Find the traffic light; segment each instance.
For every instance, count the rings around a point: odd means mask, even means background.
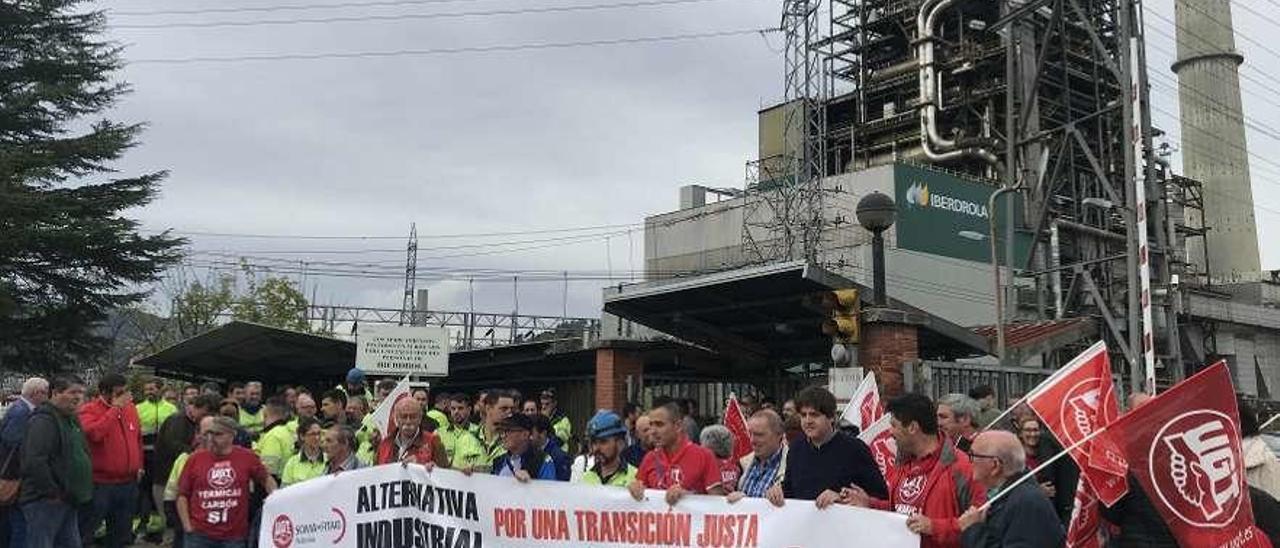
[[[824,334],[832,337],[835,342],[846,344],[858,343],[860,332],[860,324],[859,320],[860,310],[859,293],[857,289],[838,289],[822,294],[822,301],[823,307],[829,314],[830,318],[823,322],[822,330]]]

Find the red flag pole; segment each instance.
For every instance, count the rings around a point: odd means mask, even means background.
[[[989,424],[983,427],[980,431],[985,431],[990,429],[1002,419],[1013,411],[1019,405],[1025,402],[1034,395],[1035,395],[1048,385],[1057,380],[1067,373],[1075,364],[1080,357],[1092,352],[1096,352],[1096,347],[1101,346],[1101,351],[1106,352],[1105,341],[1100,341],[1089,348],[1082,352],[1066,365],[1065,365],[1046,378],[1034,388],[1026,393],[1024,396],[1009,406]]]
[[[1025,402],[1031,394],[1035,393],[1034,389],[1009,406],[992,421],[981,429],[980,431],[985,431],[990,429],[1009,414],[1019,405]],[[1049,382],[1047,378],[1045,382]]]
[[[1069,454],[1073,451],[1100,434],[1106,431],[1109,425],[1098,428],[1086,436],[1061,452],[1048,459],[1015,481],[995,496],[988,499],[987,502],[979,509],[984,511],[989,508],[992,503],[1001,498],[1015,487],[1030,478],[1035,477],[1035,474],[1061,458]]]

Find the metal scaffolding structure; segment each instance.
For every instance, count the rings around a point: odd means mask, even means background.
[[[825,104],[828,93],[826,63],[817,45],[821,39],[820,16],[821,0],[784,0],[780,27],[784,36],[784,95],[781,138],[783,152],[747,164],[746,199],[742,228],[742,238],[748,263],[764,263],[804,258],[813,260],[820,257],[824,233],[829,224],[823,205],[823,179],[827,173]]]
[[[1204,209],[1196,182],[1174,176],[1151,142],[1158,132],[1151,125],[1140,0],[831,0],[824,11],[826,32],[809,42],[809,52],[820,55],[830,96],[820,103],[825,130],[820,134],[825,173],[838,174],[895,162],[919,162],[970,175],[1004,189],[991,214],[1007,220],[995,242],[1009,281],[999,289],[1005,320],[1086,316],[1097,319],[1117,355],[1127,364],[1131,390],[1151,389],[1151,372],[1159,372],[1163,383],[1183,376],[1176,277],[1187,272],[1186,239],[1203,237],[1203,227],[1186,227],[1186,209]],[[1033,245],[1025,260],[1011,265],[1016,237],[1029,237]],[[768,158],[758,161],[760,176],[749,183],[763,184]],[[1050,367],[1063,357],[1047,356]]]
[[[405,285],[401,313],[402,325],[417,325],[414,317],[410,314],[416,309],[415,300],[416,291],[415,287],[416,279],[416,270],[418,243],[416,231],[416,223],[412,223],[407,248],[406,258]]]
[[[587,341],[595,340],[600,334],[600,320],[596,318],[581,318],[474,312],[419,310],[406,312],[400,309],[327,305],[310,305],[302,312],[305,319],[321,326],[321,331],[340,335],[344,334],[340,326],[351,326],[347,333],[358,332],[358,326],[364,323],[409,325],[411,318],[419,326],[440,326],[448,328],[452,334],[454,350],[472,350],[547,340],[576,339]]]

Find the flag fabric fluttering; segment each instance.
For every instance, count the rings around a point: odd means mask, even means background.
[[[1243,462],[1238,410],[1230,372],[1225,361],[1219,361],[1129,412],[1110,425],[1105,435],[1121,446],[1128,459],[1129,468],[1181,546],[1188,548],[1209,546],[1270,547],[1270,541],[1255,525]]]
[[[732,434],[734,440],[732,457],[735,461],[752,452],[750,437],[746,421],[736,396],[731,394],[727,401],[724,413],[724,424]]]
[[[1027,404],[1065,447],[1071,447],[1116,419],[1119,411],[1107,348],[1104,342],[1099,342],[1083,352],[1031,392],[1026,399]],[[1081,471],[1082,480],[1089,484],[1093,494],[1105,504],[1112,505],[1127,492],[1128,486],[1125,476],[1127,465],[1121,452],[1107,436],[1099,436],[1079,446],[1070,453]]]
[[[860,432],[867,429],[884,415],[884,411],[879,395],[877,383],[873,372],[868,371],[863,378],[852,397],[843,410],[840,419],[858,427]]]
[[[891,415],[885,414],[858,434],[859,439],[868,446],[876,463],[884,477],[890,477],[890,473],[894,467],[896,460],[896,443],[891,434],[890,425]]]
[[[1078,482],[1071,518],[1068,527],[1066,542],[1066,548],[1102,548],[1103,544],[1100,509],[1098,505],[1099,501],[1086,482]]]
[[[408,397],[412,397],[409,377],[405,376],[379,405],[372,414],[373,420],[379,431],[384,435],[394,430],[394,415],[393,411],[395,403],[404,398]]]

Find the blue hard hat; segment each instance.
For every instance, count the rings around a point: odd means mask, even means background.
[[[357,368],[352,368],[347,372],[346,379],[347,383],[363,383],[365,379],[365,373],[361,369]]]
[[[605,410],[600,410],[591,418],[587,425],[587,434],[590,439],[602,439],[624,435],[628,432],[625,424],[619,415],[611,411]]]

